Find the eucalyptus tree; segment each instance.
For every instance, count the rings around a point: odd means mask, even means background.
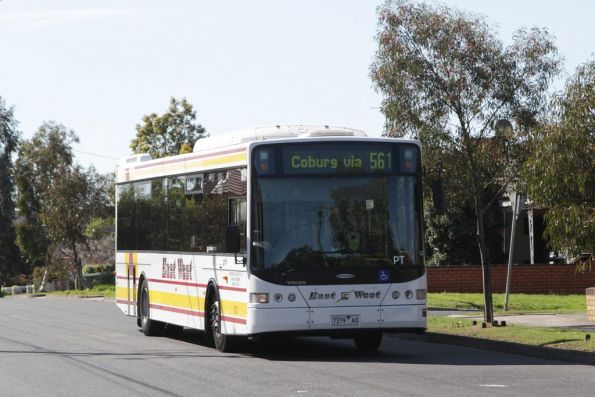
[[[94,196],[93,187],[87,174],[78,166],[64,167],[60,173],[56,175],[52,183],[45,192],[46,196],[41,216],[49,240],[55,243],[56,248],[61,255],[70,257],[72,262],[71,267],[74,271],[75,289],[79,289],[82,285],[82,267],[80,247],[86,247],[87,241],[84,231],[91,218],[92,210],[94,206],[93,198]]]
[[[371,67],[371,77],[377,89],[383,96],[381,110],[386,117],[385,134],[389,136],[413,136],[419,138],[425,146],[424,167],[429,171],[440,169],[444,166],[443,152],[454,153],[448,165],[456,169],[457,183],[465,188],[460,193],[461,199],[470,203],[473,209],[476,226],[476,240],[482,267],[485,302],[485,321],[493,322],[489,257],[485,237],[485,215],[488,208],[498,200],[505,186],[514,181],[523,157],[520,143],[536,124],[545,107],[548,86],[559,70],[560,61],[554,41],[544,29],[535,28],[518,30],[513,36],[511,45],[505,46],[482,17],[440,5],[435,6],[403,0],[389,1],[379,7],[378,49]]]
[[[13,108],[8,108],[0,96],[0,282],[8,275],[16,275],[20,270],[20,257],[18,248],[15,242],[16,236],[14,224],[15,216],[14,194],[15,192],[13,155],[17,152],[20,134],[17,128],[17,123],[14,117]]]
[[[17,228],[17,242],[26,260],[33,265],[51,263],[53,241],[42,218],[49,196],[50,189],[58,178],[72,167],[74,157],[71,145],[78,142],[78,138],[72,130],[54,122],[44,122],[30,140],[24,140],[20,145],[15,169],[16,181],[18,191],[17,206],[20,212],[21,220]]]
[[[136,136],[131,142],[130,147],[134,153],[149,153],[152,158],[157,158],[191,152],[194,144],[197,140],[206,137],[206,131],[204,127],[196,122],[196,113],[192,105],[184,98],[178,100],[172,97],[170,100],[168,111],[161,115],[154,113],[142,116],[142,123],[136,125]]]
[[[564,91],[553,99],[554,115],[549,124],[535,135],[531,142],[532,150],[524,172],[530,197],[536,203],[546,208],[546,236],[551,247],[560,251],[565,251],[572,256],[585,252],[595,254],[595,58],[579,66],[574,76],[567,81]]]

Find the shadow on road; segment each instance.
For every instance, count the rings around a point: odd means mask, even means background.
[[[0,339],[15,345],[21,345],[23,349],[0,350],[0,354],[21,355],[42,355],[59,356],[67,359],[76,360],[86,357],[114,357],[119,360],[129,361],[195,359],[245,359],[250,357],[277,362],[326,362],[375,363],[424,365],[490,365],[499,366],[522,365],[577,365],[571,363],[488,351],[450,345],[408,340],[394,335],[385,335],[379,350],[374,352],[359,351],[351,340],[337,340],[321,337],[282,339],[270,339],[258,341],[244,341],[240,343],[235,353],[222,353],[207,345],[203,339],[203,333],[195,330],[185,330],[176,336],[157,337],[148,344],[155,347],[138,352],[133,349],[116,352],[107,350],[52,350],[33,344],[2,337]],[[140,332],[132,332],[130,338],[147,338]],[[159,340],[175,342],[177,346],[167,343],[159,343]]]
[[[567,362],[480,350],[470,348],[402,339],[395,335],[385,335],[382,344],[378,351],[372,352],[361,351],[356,348],[352,340],[339,340],[321,337],[306,337],[269,339],[258,341],[241,341],[235,353],[229,354],[217,352],[213,347],[213,356],[235,358],[249,356],[272,361],[287,362],[339,362],[449,365],[575,365]],[[204,343],[201,332],[193,330],[185,330],[182,334],[170,338],[193,345],[212,348]]]

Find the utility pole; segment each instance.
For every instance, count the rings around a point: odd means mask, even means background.
[[[513,190],[510,195],[511,207],[512,207],[511,230],[509,249],[509,253],[507,273],[506,288],[505,296],[504,311],[508,311],[509,303],[509,297],[511,285],[512,266],[514,247],[517,221],[524,201],[523,195]]]

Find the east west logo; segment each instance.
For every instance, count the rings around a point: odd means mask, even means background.
[[[309,300],[321,300],[336,299],[336,294],[335,292],[329,293],[318,293],[314,291],[310,293]]]
[[[357,300],[377,299],[381,299],[381,292],[379,291],[352,290],[348,291],[341,292],[337,300],[337,292],[327,293],[320,293],[315,291],[311,292],[309,296],[309,300],[335,300],[338,302],[350,299],[353,293],[353,298]]]

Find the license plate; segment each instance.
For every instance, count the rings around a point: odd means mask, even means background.
[[[359,326],[359,315],[357,314],[353,314],[351,315],[332,315],[331,318],[331,326],[336,327],[348,327]]]

